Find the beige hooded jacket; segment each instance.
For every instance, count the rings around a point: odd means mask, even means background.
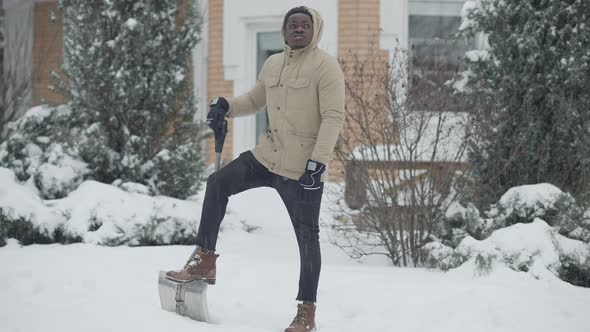
[[[260,111],[266,104],[270,123],[267,133],[260,141],[253,151],[255,158],[273,173],[297,180],[303,174],[307,160],[310,159],[327,165],[331,158],[338,137],[343,125],[345,96],[343,73],[336,58],[319,49],[318,45],[323,29],[323,20],[317,11],[307,8],[312,15],[313,27],[313,39],[308,47],[292,50],[286,43],[282,31],[281,35],[285,51],[269,57],[262,68],[255,86],[248,92],[240,96],[228,99],[230,106],[228,116],[233,117],[245,116]],[[323,180],[327,175],[325,171]]]

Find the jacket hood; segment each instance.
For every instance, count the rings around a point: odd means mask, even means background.
[[[312,17],[313,29],[313,36],[311,41],[309,45],[302,49],[298,49],[297,51],[301,51],[303,53],[308,51],[317,47],[321,38],[323,31],[323,19],[318,11],[312,8],[306,6],[302,6],[308,10]],[[287,51],[292,50],[290,46],[286,44],[285,35],[285,31],[281,28],[281,40],[283,44],[283,48]]]

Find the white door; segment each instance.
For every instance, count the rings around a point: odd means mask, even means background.
[[[260,72],[261,68],[268,57],[274,54],[282,52],[282,45],[280,41],[280,32],[257,32],[257,38],[256,77]],[[255,137],[256,143],[258,143],[261,135],[264,135],[268,127],[268,116],[266,108],[256,114]]]
[[[245,61],[243,66],[244,74],[244,80],[234,80],[236,95],[247,92],[255,83],[259,73],[264,63],[269,56],[276,53],[282,52],[282,44],[280,40],[280,32],[275,28],[281,25],[273,21],[272,24],[265,23],[260,25],[254,24],[247,26],[246,50],[244,58]],[[234,119],[233,155],[235,159],[242,152],[253,149],[258,142],[260,135],[265,133],[268,127],[268,120],[265,108],[254,115]]]

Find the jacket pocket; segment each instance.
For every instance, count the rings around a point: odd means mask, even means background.
[[[266,100],[267,111],[269,112],[269,117],[271,112],[273,112],[279,103],[280,99],[277,95],[279,80],[278,76],[271,76],[263,78],[263,82],[265,86]]]
[[[297,113],[315,108],[315,102],[317,99],[311,88],[311,81],[305,78],[301,78],[293,79],[295,78],[286,80],[287,90],[287,104],[290,111],[294,111],[294,113]]]
[[[286,148],[284,153],[284,157],[282,165],[285,170],[303,173],[308,159],[310,159],[311,155],[316,143],[316,138],[303,136],[291,133],[289,133],[288,140],[285,144]]]

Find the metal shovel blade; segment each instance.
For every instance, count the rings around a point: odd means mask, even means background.
[[[166,271],[160,271],[158,281],[160,302],[162,309],[187,317],[197,321],[205,322],[209,322],[209,316],[206,293],[207,289],[207,283],[199,280],[186,283],[178,283],[168,280],[165,276]]]

